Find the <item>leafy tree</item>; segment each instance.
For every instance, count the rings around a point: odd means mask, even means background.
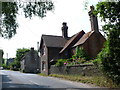
[[[1,49],[0,50],[0,67],[2,64],[4,59],[3,58],[4,51]]]
[[[17,49],[16,53],[16,57],[14,63],[11,65],[17,67],[15,68],[20,68],[20,62],[24,55],[29,51],[31,50],[24,48],[22,49]]]
[[[1,14],[0,12],[1,16],[0,14],[1,19],[0,26],[1,24],[0,31],[0,35],[5,38],[12,38],[12,35],[13,37],[16,33],[16,30],[18,26],[18,22],[16,20],[18,14],[19,16],[19,11],[22,10],[25,16],[25,18],[30,18],[30,20],[33,16],[37,16],[42,18],[46,16],[47,11],[49,11],[53,10],[54,6],[52,1],[45,0],[41,1],[43,0],[36,0],[39,2],[23,2],[19,0],[19,2],[1,2],[0,0],[0,10]],[[2,7],[2,11],[1,9]]]
[[[114,29],[118,37],[120,32],[118,29],[120,29],[120,8],[119,4],[120,6],[120,1],[118,2],[99,2],[96,6],[96,11],[95,12],[97,15],[98,13],[101,18],[101,20],[105,22],[105,25],[103,27],[104,32],[108,35],[107,36],[109,35],[110,37],[110,32],[114,31]]]
[[[112,79],[115,83],[120,84],[120,8],[119,4],[120,6],[120,1],[118,2],[100,2],[96,5],[96,9],[95,13],[98,14],[105,23],[105,25],[103,27],[104,32],[106,32],[107,36],[107,41],[105,45],[105,47],[102,51],[98,56],[98,59],[101,59],[102,70],[104,71],[106,75]]]
[[[1,56],[5,55],[4,54],[4,52],[1,48],[0,50]]]

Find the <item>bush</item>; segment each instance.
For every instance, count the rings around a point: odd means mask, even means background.
[[[64,66],[62,65],[67,64],[67,59],[59,59],[55,65],[58,66]]]
[[[92,61],[93,64],[97,66],[100,66],[101,62],[101,59],[96,59]]]
[[[120,55],[118,55],[120,51],[114,51],[114,48],[110,48],[110,43],[108,40],[105,45],[105,47],[98,55],[98,60],[101,60],[101,65],[100,63],[101,67],[101,68],[105,75],[113,80],[113,82],[114,82],[119,85],[120,85],[120,65],[119,67],[120,63]]]
[[[2,64],[2,67],[5,69],[10,69],[10,66],[5,65],[7,64]]]
[[[89,58],[86,53],[84,49],[81,47],[76,47],[76,54],[72,57],[75,58],[81,58],[85,60],[89,60]]]
[[[89,58],[83,48],[79,47],[81,48],[77,47],[76,48],[76,54],[71,57],[73,58],[67,59],[59,59],[55,65],[57,66],[61,66],[65,65],[70,66],[81,64],[82,64],[89,60]]]

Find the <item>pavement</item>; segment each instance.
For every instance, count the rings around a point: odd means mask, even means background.
[[[42,89],[59,89],[64,90],[62,89],[69,90],[80,90],[80,89],[84,90],[92,88],[97,88],[92,86],[91,86],[87,84],[80,83],[67,80],[64,80],[59,78],[49,77],[41,76],[36,74],[26,73],[22,73],[18,71],[1,70],[0,70],[0,79],[1,79],[1,76],[2,78],[2,80],[0,80],[0,83],[1,81],[2,83],[2,85],[1,85],[3,89],[2,90],[8,89],[15,90],[13,89],[17,90],[21,88],[21,89],[25,88],[23,89],[28,90],[34,89],[33,90],[37,89],[41,90]]]

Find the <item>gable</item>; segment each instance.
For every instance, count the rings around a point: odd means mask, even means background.
[[[104,36],[99,32],[91,31],[83,35],[83,37],[72,47],[74,47],[84,44],[86,42],[88,42],[86,41],[90,38],[94,38],[92,39],[97,40],[101,38],[101,39],[105,40]],[[93,42],[89,41],[90,42],[92,43]],[[92,37],[93,35],[94,37]],[[95,36],[96,36],[97,37],[95,37]]]
[[[79,41],[72,47],[75,47],[84,43],[85,43],[85,42],[94,32],[95,31],[91,31],[87,33],[82,36],[80,40],[79,38]]]
[[[73,46],[85,33],[83,30],[73,36],[70,40],[68,40],[64,47],[60,52],[61,53],[68,48]]]

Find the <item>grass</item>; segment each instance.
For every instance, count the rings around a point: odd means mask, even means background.
[[[39,73],[38,75],[43,76],[49,76],[43,73]]]
[[[115,88],[120,88],[120,87],[113,83],[112,80],[108,79],[103,76],[93,76],[95,77],[91,76],[87,76],[73,75],[64,75],[54,74],[50,74],[49,76],[53,77],[62,78],[68,80],[80,82],[88,84],[92,84],[96,86],[104,87]],[[39,74],[43,76],[47,76],[47,75],[41,74]]]

